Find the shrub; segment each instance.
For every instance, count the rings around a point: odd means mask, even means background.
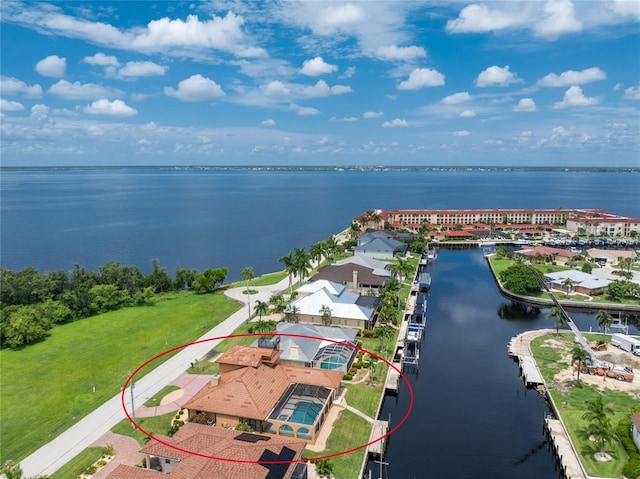
[[[343,376],[343,380],[352,380],[354,375],[353,374],[351,371]]]

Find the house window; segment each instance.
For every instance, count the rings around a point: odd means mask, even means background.
[[[171,459],[167,458],[165,458],[165,464],[169,464],[171,463]]]

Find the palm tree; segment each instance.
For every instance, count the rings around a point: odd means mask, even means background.
[[[329,459],[321,459],[314,462],[316,472],[319,477],[327,479],[334,477],[334,472],[333,465]]]
[[[317,261],[319,265],[322,261],[323,247],[320,241],[311,246],[309,250],[309,253],[313,261]]]
[[[290,305],[286,308],[285,313],[285,321],[293,323],[298,323],[299,319],[298,314],[300,313],[300,309],[296,306],[294,305]]]
[[[273,312],[281,315],[285,312],[287,305],[282,294],[272,295],[268,303],[273,306]]]
[[[360,224],[356,222],[352,222],[348,229],[349,234],[352,240],[356,240],[361,230],[361,228]]]
[[[7,461],[2,469],[0,469],[0,474],[7,479],[22,479],[23,473],[20,464],[16,464],[11,461]]]
[[[568,297],[574,284],[574,281],[570,278],[568,277],[563,280],[562,285],[566,287],[567,289],[566,293],[566,297]]]
[[[607,328],[611,326],[614,320],[612,316],[609,312],[604,310],[600,310],[596,316],[596,320],[599,326],[603,328],[604,335],[607,333]]]
[[[338,244],[336,240],[333,236],[329,236],[325,241],[326,250],[328,255],[331,255],[332,261],[335,260],[335,256],[337,252],[338,248]]]
[[[289,283],[290,295],[292,292],[293,276],[296,272],[295,260],[292,252],[291,251],[285,256],[281,257],[278,261],[283,263],[285,270],[288,274],[289,278]]]
[[[393,274],[399,276],[401,283],[407,277],[414,272],[414,267],[411,263],[409,259],[400,257],[394,257],[390,270]]]
[[[323,305],[319,311],[322,315],[323,324],[326,326],[330,326],[333,313],[333,312],[329,306]]]
[[[295,272],[298,274],[299,284],[303,284],[302,283],[309,272],[311,268],[310,261],[311,263],[311,258],[306,251],[304,247],[300,248],[295,247],[293,256],[294,258]]]
[[[269,304],[266,302],[260,300],[256,300],[254,308],[254,313],[258,315],[259,317],[259,321],[262,321],[262,317],[263,315],[268,313],[269,309]]]
[[[577,376],[577,383],[580,384],[580,372],[583,366],[590,362],[591,356],[580,344],[574,344],[574,345],[571,351],[571,358],[572,364],[576,362],[578,363]]]
[[[557,307],[553,307],[547,315],[546,318],[548,319],[555,318],[556,336],[559,335],[559,328],[567,325],[568,324],[564,313]]]
[[[604,403],[603,398],[601,395],[592,400],[586,401],[587,411],[582,415],[582,419],[586,420],[589,424],[585,430],[585,434],[588,438],[592,438],[600,444],[600,455],[604,457],[606,442],[617,442],[618,438],[611,424],[611,420],[607,415],[613,415],[614,411]]]
[[[251,318],[251,311],[250,292],[249,288],[251,280],[255,277],[252,267],[246,267],[241,271],[240,275],[243,280],[247,281],[246,287],[246,291],[248,303],[248,315],[249,313],[248,322]]]

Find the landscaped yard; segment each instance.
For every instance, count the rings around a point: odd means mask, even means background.
[[[150,358],[173,347],[185,344],[200,336],[238,310],[238,304],[225,298],[221,293],[202,295],[187,292],[162,296],[151,306],[128,308],[88,318],[53,328],[49,337],[43,341],[18,350],[0,350],[2,405],[3,416],[0,428],[1,451],[0,463],[9,459],[19,461],[56,436],[119,392],[131,371]],[[154,362],[154,368],[169,357],[165,356]]]
[[[598,462],[593,457],[594,452],[599,448],[585,436],[584,430],[588,423],[581,417],[587,410],[587,403],[602,394],[606,404],[615,412],[611,419],[614,426],[623,418],[627,418],[640,406],[640,387],[637,387],[638,377],[634,378],[634,383],[621,383],[613,379],[602,381],[599,376],[589,377],[581,376],[581,383],[577,384],[577,378],[571,375],[570,363],[571,349],[574,344],[574,335],[570,333],[562,333],[558,336],[552,333],[538,337],[531,342],[531,349],[537,364],[547,384],[551,384],[550,393],[567,428],[588,475],[599,477],[621,477],[623,467],[627,460],[627,454],[619,444],[607,444],[606,450],[614,460],[607,462]],[[589,340],[606,339],[605,335],[585,335]]]

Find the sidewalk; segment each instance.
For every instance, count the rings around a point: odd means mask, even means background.
[[[123,407],[123,401],[130,415],[131,399],[129,391],[125,391],[124,396],[119,393],[51,441],[40,448],[20,462],[24,477],[51,475],[85,449],[108,433],[112,427],[126,417]],[[135,383],[134,394],[134,404],[142,404],[168,384],[179,379],[193,360],[204,356],[222,340],[207,341],[184,348],[173,357]],[[204,340],[231,335],[241,325],[249,319],[248,308],[245,306],[197,340]],[[283,292],[289,285],[288,277],[274,285],[250,287],[259,292],[251,295],[251,309],[257,299],[268,301],[273,294]],[[246,286],[226,290],[225,295],[243,304],[247,304]]]

